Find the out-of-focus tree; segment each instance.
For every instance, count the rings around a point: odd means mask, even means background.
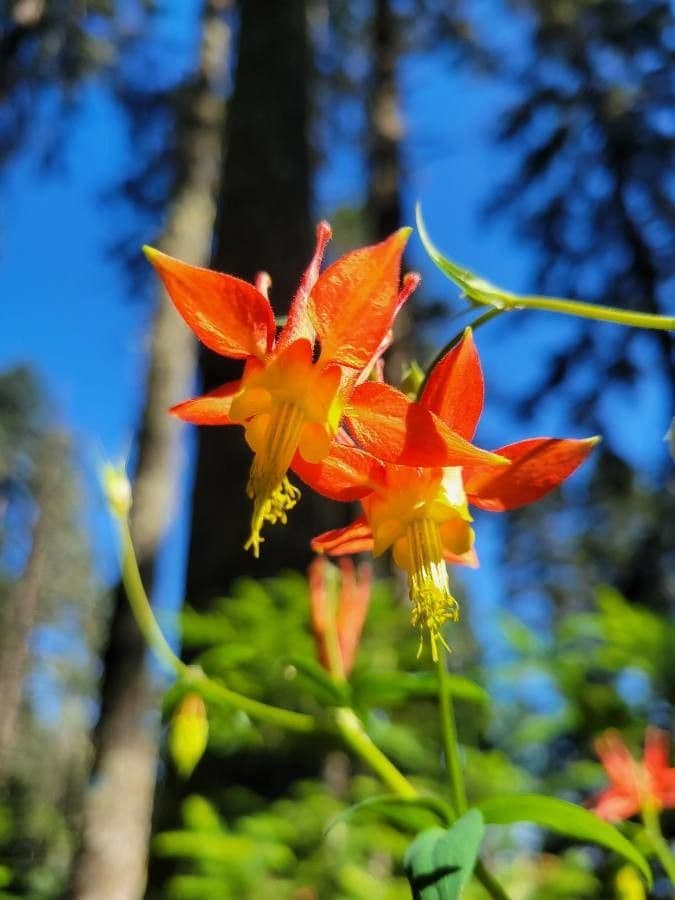
[[[94,0],[85,4],[72,3],[67,0],[5,0],[0,6],[0,164],[14,156],[35,131],[36,124],[45,112],[49,127],[40,135],[48,138],[40,148],[46,160],[52,159],[60,147],[73,113],[79,106],[80,88],[91,75],[113,64],[125,39],[125,27],[119,4],[114,0]]]
[[[539,3],[533,1],[513,7],[527,18],[526,47],[509,64],[518,98],[502,117],[498,138],[511,148],[517,162],[515,175],[492,200],[492,210],[515,213],[521,232],[538,250],[537,290],[659,313],[672,312],[675,200],[670,177],[675,161],[675,135],[671,119],[675,90],[671,75],[675,58],[672,6],[663,0]],[[635,473],[623,456],[613,408],[625,408],[640,389],[659,390],[664,408],[675,398],[675,345],[667,332],[651,332],[570,321],[562,323],[560,344],[534,388],[520,401],[520,412],[528,417],[542,396],[555,388],[560,406],[577,425],[603,432],[605,450],[587,492],[565,498],[575,502],[575,514],[586,521],[585,535],[571,534],[556,498],[512,518],[523,526],[511,529],[510,554],[520,592],[535,583],[558,604],[590,600],[589,585],[601,580],[614,585],[633,599],[667,611],[674,595],[675,510],[670,460],[664,443],[662,460],[649,480]],[[670,415],[666,413],[654,441],[659,443]],[[534,551],[532,534],[541,539]]]
[[[0,465],[3,477],[2,536],[0,562],[0,616],[3,624],[0,646],[0,688],[2,695],[0,774],[2,781],[1,814],[6,824],[0,835],[0,856],[13,890],[33,890],[32,897],[56,897],[62,892],[72,854],[74,825],[83,791],[89,751],[90,710],[94,694],[95,662],[101,628],[103,592],[93,578],[91,557],[80,517],[80,498],[69,440],[49,422],[38,382],[28,370],[19,368],[0,375]],[[50,766],[44,766],[44,745],[50,745]]]
[[[136,900],[142,896],[147,874],[147,851],[152,815],[159,737],[155,711],[159,697],[146,663],[146,650],[120,584],[114,591],[114,605],[104,659],[100,715],[95,736],[96,753],[91,784],[84,812],[82,844],[73,875],[72,897],[80,899]],[[200,265],[208,263],[215,209],[225,103],[224,84],[228,68],[230,30],[225,16],[231,4],[226,0],[205,0],[201,21],[201,47],[196,67],[187,80],[156,97],[151,90],[126,90],[127,111],[137,118],[160,100],[173,125],[171,152],[161,151],[167,179],[162,197],[153,199],[168,209],[164,231],[158,242],[162,251]],[[134,457],[131,530],[145,584],[151,592],[158,553],[172,516],[180,470],[179,440],[181,430],[166,410],[189,393],[194,377],[196,350],[192,337],[161,287],[157,294],[148,347],[146,392]],[[143,158],[136,178],[148,175],[152,157]],[[149,199],[133,193],[131,176],[127,181],[128,192],[140,203]]]
[[[308,41],[305,3],[300,0],[274,6],[259,0],[244,0],[239,7],[237,65],[226,123],[225,152],[212,259],[212,267],[252,281],[259,270],[268,271],[272,278],[271,300],[278,315],[284,314],[312,254],[313,226],[310,208],[312,171],[309,142],[309,97],[312,66]],[[326,505],[306,491],[287,528],[278,525],[266,531],[264,550],[259,561],[243,550],[251,511],[245,489],[252,456],[239,430],[203,427],[197,431],[197,453],[186,592],[191,604],[207,604],[222,593],[234,577],[243,574],[269,574],[289,565],[302,567],[309,559],[308,541],[315,523],[326,521]],[[200,347],[199,366],[202,389],[209,390],[240,375],[240,367]]]

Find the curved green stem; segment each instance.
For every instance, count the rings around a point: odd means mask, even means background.
[[[284,709],[260,702],[231,690],[221,683],[209,678],[199,667],[189,666],[174,652],[165,637],[156,619],[143,584],[138,565],[127,518],[121,515],[117,515],[121,536],[121,572],[126,594],[134,617],[146,642],[168,669],[176,675],[189,681],[206,699],[238,709],[254,718],[298,732],[312,732],[318,727],[313,716]]]
[[[418,398],[421,397],[432,372],[450,350],[459,343],[467,327],[474,331],[484,324],[501,314],[504,310],[500,308],[494,307],[476,318],[460,332],[459,332],[441,348],[427,368],[425,375],[417,394]]]
[[[471,302],[490,306],[501,311],[526,308],[559,313],[632,327],[662,330],[675,330],[675,317],[641,312],[562,298],[533,295],[519,295],[500,288],[444,256],[433,243],[427,232],[421,213],[420,204],[416,206],[416,221],[421,240],[427,252],[437,267],[460,288]]]
[[[459,747],[453,705],[447,675],[445,653],[440,653],[436,662],[438,682],[439,702],[442,736],[450,790],[454,805],[460,816],[467,810],[468,806],[459,752]]]
[[[496,300],[501,310],[532,309],[569,315],[626,326],[656,330],[675,330],[675,317],[622,309],[586,302],[546,296],[512,294],[508,292],[499,290],[494,294],[479,291],[471,292],[470,297],[477,302],[494,306]]]
[[[361,721],[353,710],[348,707],[342,707],[335,710],[335,722],[338,730],[346,744],[368,765],[393,792],[399,796],[407,798],[414,798],[418,796],[418,791],[375,744],[365,730]]]
[[[414,799],[423,796],[374,743],[367,733],[360,719],[351,708],[342,707],[335,710],[334,714],[336,726],[344,741],[381,779],[396,795],[409,799]],[[475,875],[493,900],[509,900],[508,895],[480,860],[475,866]],[[454,806],[447,808],[449,825],[457,818],[457,811]]]
[[[642,817],[646,831],[655,854],[659,860],[671,883],[675,886],[675,859],[670,850],[661,830],[658,812],[652,803],[646,803],[642,809]]]

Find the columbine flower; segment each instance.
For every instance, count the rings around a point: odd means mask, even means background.
[[[629,818],[647,807],[657,810],[665,808],[675,808],[675,768],[668,768],[669,740],[667,732],[654,728],[648,728],[645,737],[643,761],[636,760],[631,754],[617,731],[609,730],[596,740],[595,749],[610,780],[610,786],[595,799],[592,807],[598,816],[612,822]]]
[[[330,576],[335,571],[324,557],[317,557],[309,567],[308,574],[312,630],[321,664],[330,672],[336,663],[339,668],[339,676],[348,676],[353,668],[361,634],[371,598],[372,574],[370,566],[364,563],[357,568],[349,557],[342,557],[339,562],[339,593],[335,604],[331,593],[336,584],[336,579]],[[329,645],[330,618],[332,618],[338,659],[332,662]]]
[[[414,468],[383,462],[345,442],[337,444],[318,466],[298,461],[297,471],[316,491],[337,499],[354,499],[360,489],[364,515],[347,527],[322,534],[311,542],[314,550],[336,555],[372,550],[376,556],[392,546],[395,563],[407,572],[412,608],[412,623],[420,630],[420,652],[425,631],[429,634],[433,660],[438,658],[437,642],[446,646],[440,632],[444,622],[458,619],[458,605],[450,590],[446,562],[477,566],[468,504],[496,512],[515,508],[537,500],[567,478],[586,457],[598,439],[576,440],[536,438],[499,448],[496,453],[512,462],[506,469],[468,463],[463,466]],[[442,419],[452,431],[469,440],[473,437],[483,406],[483,377],[471,332],[468,328],[459,344],[447,353],[431,374],[421,396],[421,407]],[[359,438],[358,427],[352,431]]]
[[[144,249],[180,314],[197,336],[210,349],[223,356],[246,361],[241,378],[173,408],[172,413],[188,422],[209,425],[241,424],[245,429],[246,439],[254,454],[247,491],[253,502],[250,536],[245,546],[258,556],[263,523],[285,522],[300,493],[290,482],[286,474],[294,458],[314,464],[326,457],[343,415],[360,433],[364,447],[391,461],[415,464],[496,460],[493,456],[474,447],[422,408],[415,408],[403,395],[383,384],[376,399],[365,382],[371,367],[390,341],[392,322],[399,308],[416,286],[420,277],[410,273],[399,286],[401,257],[411,229],[401,229],[382,243],[346,254],[319,276],[321,261],[332,230],[326,222],[318,225],[316,250],[291,304],[287,322],[277,336],[274,316],[267,295],[271,279],[262,272],[254,285],[234,277],[184,263],[149,247]],[[407,429],[405,417],[412,407],[411,429]]]

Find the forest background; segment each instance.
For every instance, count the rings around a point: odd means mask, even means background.
[[[165,680],[148,656],[117,585],[117,544],[97,480],[102,460],[127,458],[135,483],[134,540],[162,621],[190,659],[197,658],[262,700],[283,700],[292,688],[269,660],[312,651],[305,578],[309,536],[343,520],[344,511],[306,500],[302,520],[270,538],[259,568],[244,554],[246,450],[226,429],[184,430],[164,412],[200,383],[210,386],[229,377],[174,315],[138,249],[150,242],[179,257],[249,277],[262,266],[272,273],[275,304],[287,302],[311,252],[313,225],[323,217],[334,224],[333,256],[412,223],[417,200],[436,243],[449,255],[499,284],[655,312],[674,312],[675,22],[667,0],[487,0],[469,3],[428,0],[265,3],[261,0],[185,2],[8,0],[0,5],[0,369],[0,697],[0,897],[136,900],[141,897],[407,897],[400,861],[408,839],[403,823],[366,815],[323,834],[328,822],[353,801],[378,792],[372,776],[335,749],[262,729],[238,713],[211,720],[209,752],[186,783],[173,770],[159,713]],[[534,434],[603,435],[602,450],[585,472],[537,507],[478,522],[481,569],[460,576],[464,616],[452,635],[452,669],[477,681],[491,698],[459,697],[459,718],[472,796],[504,786],[533,788],[583,802],[604,784],[591,742],[606,727],[618,727],[636,749],[648,723],[672,729],[675,494],[667,432],[675,394],[675,352],[669,336],[523,311],[505,315],[477,332],[489,394],[478,443],[489,447]],[[527,828],[495,829],[490,848],[505,879],[524,898],[618,897],[616,859]],[[405,360],[427,361],[467,320],[466,305],[412,237],[405,265],[423,273],[421,296],[390,357],[390,377],[399,380]],[[362,671],[422,668],[397,585],[383,569],[360,652]],[[424,701],[383,696],[372,729],[397,761],[433,776],[438,739],[419,740]]]

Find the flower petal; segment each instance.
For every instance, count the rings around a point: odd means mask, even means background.
[[[275,321],[269,302],[255,287],[240,279],[208,269],[189,265],[150,247],[145,247],[144,252],[156,270],[179,313],[202,343],[220,355],[233,358],[263,357],[272,345],[275,334]]]
[[[373,550],[373,539],[372,532],[364,517],[359,517],[349,525],[341,528],[328,531],[311,540],[311,547],[315,552],[319,552],[334,556],[350,554]]]
[[[308,313],[321,343],[321,358],[325,361],[333,361],[358,369],[365,367],[371,360],[391,327],[398,306],[401,257],[411,229],[405,228],[398,231],[384,242],[346,254],[325,270],[314,287],[308,305]]]
[[[601,818],[610,822],[618,822],[629,818],[636,814],[640,808],[638,798],[624,793],[614,788],[609,788],[600,794],[595,800],[592,807],[593,811]]]
[[[645,735],[644,758],[644,762],[645,766],[653,777],[657,778],[668,768],[669,754],[669,736],[666,731],[653,727],[648,727]]]
[[[185,401],[174,406],[170,409],[170,413],[184,421],[199,425],[223,425],[232,424],[229,414],[233,398],[240,389],[241,383],[239,379],[226,383],[202,396]]]
[[[455,432],[469,440],[473,437],[483,409],[484,401],[484,385],[480,360],[474,343],[471,328],[466,328],[460,342],[447,353],[433,369],[426,383],[420,402],[435,413]]]
[[[511,466],[503,471],[477,469],[468,473],[465,479],[465,489],[471,503],[485,510],[499,512],[519,507],[539,499],[561,483],[577,469],[600,439],[594,437],[582,440],[543,438],[530,439],[500,448],[495,452],[512,461]]]
[[[304,337],[313,342],[314,336],[314,329],[311,321],[307,313],[307,306],[312,290],[318,279],[321,265],[326,246],[332,235],[332,228],[328,222],[322,220],[316,228],[316,247],[310,263],[303,276],[297,291],[291,302],[286,323],[279,336],[278,342],[279,346],[284,347],[297,338]]]
[[[505,461],[494,454],[476,447],[449,429],[445,423],[425,407],[408,399],[403,393],[384,383],[367,382],[356,387],[349,399],[344,413],[353,436],[365,450],[384,461],[413,466],[457,466],[467,464],[506,465]]]
[[[372,492],[373,486],[377,481],[382,467],[379,461],[355,447],[350,447],[334,441],[329,454],[320,462],[314,463],[305,460],[300,452],[296,453],[291,466],[292,470],[306,483],[318,493],[331,499],[342,501],[348,501],[360,499]]]

